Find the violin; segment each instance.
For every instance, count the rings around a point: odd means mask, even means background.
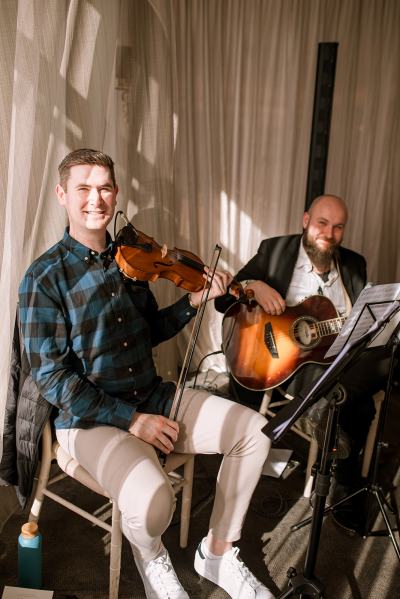
[[[161,246],[151,237],[135,228],[129,221],[117,234],[115,240],[116,251],[115,259],[121,271],[126,277],[136,281],[154,281],[160,278],[168,279],[176,285],[190,292],[200,291],[204,286],[204,264],[199,257],[191,252],[177,248],[169,249],[165,244]]]
[[[126,223],[115,236],[115,259],[118,266],[124,276],[135,281],[155,281],[159,278],[168,279],[176,285],[190,292],[197,292],[204,288],[205,280],[203,276],[205,264],[197,255],[189,251],[177,248],[168,249],[166,244],[160,245],[150,236],[136,229],[127,219],[123,217]],[[232,293],[238,298],[242,297],[245,293],[240,283],[233,281],[230,286]]]

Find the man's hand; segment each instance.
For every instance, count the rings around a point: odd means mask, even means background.
[[[227,292],[229,285],[234,277],[226,271],[217,271],[216,269],[213,279],[207,300],[211,300],[223,295]],[[202,295],[202,291],[197,292],[191,292],[190,297],[191,304],[195,307],[199,307],[200,305]],[[205,274],[202,276],[207,280],[209,277],[210,268],[205,267]]]
[[[279,315],[283,313],[286,307],[285,301],[279,293],[273,288],[264,282],[257,280],[251,282],[246,286],[246,290],[251,289],[254,293],[254,298],[267,314],[274,315]]]
[[[179,432],[179,426],[177,422],[169,419],[166,416],[141,413],[135,413],[133,417],[129,428],[129,432],[138,438],[148,443],[161,450],[164,454],[168,454],[172,452],[174,448],[174,444],[177,440]]]

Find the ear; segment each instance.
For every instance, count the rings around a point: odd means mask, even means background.
[[[303,217],[303,228],[304,230],[307,226],[309,222],[310,218],[310,216],[308,212],[304,212]]]
[[[65,192],[63,188],[60,184],[57,184],[56,188],[56,192],[60,205],[64,206],[65,204]]]

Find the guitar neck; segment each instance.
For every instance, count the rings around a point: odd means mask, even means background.
[[[318,331],[319,336],[321,337],[339,333],[347,317],[337,317],[329,320],[321,321],[317,323]]]

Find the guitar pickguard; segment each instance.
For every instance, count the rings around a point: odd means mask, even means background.
[[[264,337],[265,343],[272,357],[273,358],[278,359],[279,355],[275,339],[271,322],[267,322],[265,325],[264,330]]]

